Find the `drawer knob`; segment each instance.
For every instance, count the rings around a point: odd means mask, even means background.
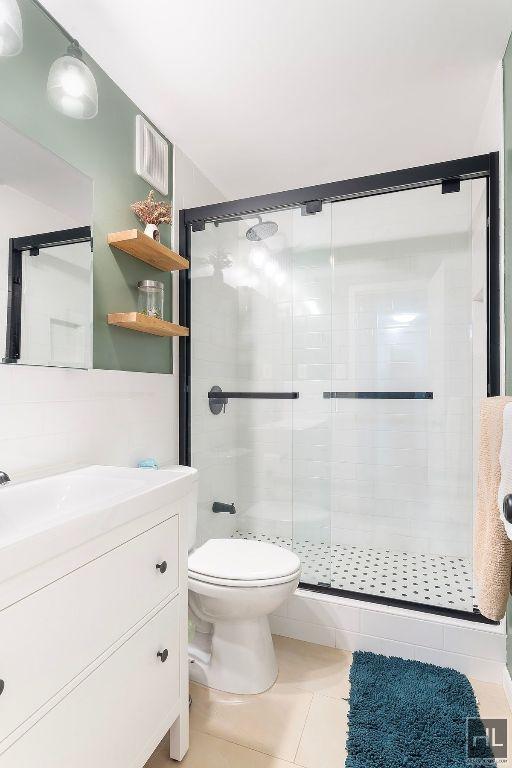
[[[161,574],[164,574],[166,572],[167,568],[167,563],[165,560],[160,563],[156,565],[156,569],[159,570]]]
[[[0,679],[0,695],[2,694],[4,690],[5,684],[4,680]]]
[[[164,651],[159,651],[157,654],[157,658],[158,656],[163,664],[167,659],[168,657],[168,650],[166,649],[162,650]]]

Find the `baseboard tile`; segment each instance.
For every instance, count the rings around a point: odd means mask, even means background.
[[[323,627],[296,620],[278,616],[270,616],[270,625],[272,633],[279,635],[320,645],[331,647],[335,648],[335,629],[330,627]]]
[[[505,695],[510,708],[512,711],[512,679],[509,671],[506,665],[503,670],[503,674],[502,683]]]
[[[505,667],[505,643],[504,626],[486,626],[438,616],[434,616],[367,604],[351,600],[299,590],[270,620],[273,633],[304,641],[350,651],[361,650],[419,660],[445,667],[449,667],[482,681],[503,684],[503,671]],[[512,701],[512,680],[510,690]]]

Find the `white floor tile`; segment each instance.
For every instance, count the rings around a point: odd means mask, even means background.
[[[237,530],[233,535],[238,538],[246,538],[267,541],[295,551],[302,561],[301,579],[304,583],[331,587],[361,594],[375,595],[430,606],[442,607],[462,611],[472,612],[477,607],[473,592],[472,567],[469,560],[461,557],[403,552],[368,547],[321,543],[305,540]]]

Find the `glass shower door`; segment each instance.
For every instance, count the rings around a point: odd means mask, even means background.
[[[471,554],[473,508],[474,420],[476,402],[485,395],[485,371],[479,363],[485,356],[485,230],[485,182],[465,180],[457,193],[443,195],[440,185],[332,203],[332,418],[331,441],[332,475],[332,586],[353,592],[461,610],[473,610]]]
[[[259,539],[295,549],[302,561],[302,583],[378,598],[472,612],[473,608],[471,551],[478,407],[487,385],[486,180],[461,181],[459,191],[443,194],[441,184],[325,203],[313,216],[300,207],[205,224],[204,230],[192,231],[191,306],[192,343],[191,354],[192,463],[200,470],[198,540],[230,536]],[[212,393],[215,387],[230,395],[212,412]]]
[[[332,284],[331,241],[332,212],[330,204],[324,204],[322,210],[312,215],[304,215],[305,211],[300,208],[292,210],[292,295],[293,387],[301,393],[293,408],[293,547],[302,560],[301,582],[317,586],[331,586],[331,489],[333,469],[331,453],[332,432],[331,403],[322,393],[332,390]]]
[[[221,222],[207,222],[203,231],[192,232],[191,309],[193,337],[191,360],[192,464],[200,470],[198,541],[232,536],[267,541],[291,548],[293,507],[292,468],[293,380],[292,376],[291,211],[278,211],[264,217],[271,235],[258,240],[252,235],[265,235],[265,227],[255,228],[261,218],[257,216]],[[214,387],[229,395],[216,409],[211,397]],[[236,511],[231,515],[227,509],[232,503]],[[217,512],[216,502],[227,505]]]

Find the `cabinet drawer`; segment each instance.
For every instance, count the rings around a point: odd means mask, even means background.
[[[154,748],[171,723],[165,720],[174,710],[179,697],[179,607],[178,600],[174,599],[35,725],[0,757],[0,768],[114,768],[129,768],[134,765],[138,756],[147,757],[143,752]],[[156,654],[167,649],[168,654],[164,664]]]
[[[77,675],[178,587],[178,518],[174,517],[60,579],[0,613],[0,677],[6,685],[0,696],[0,741]],[[166,567],[156,568],[165,561]]]

